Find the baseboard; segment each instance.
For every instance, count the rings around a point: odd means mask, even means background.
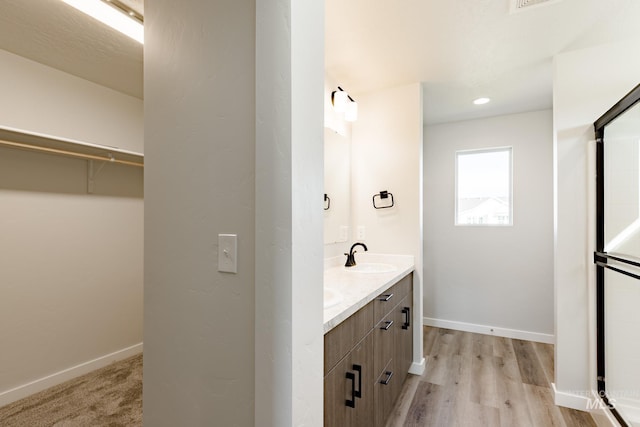
[[[0,407],[4,406],[18,400],[33,394],[77,377],[106,366],[114,362],[122,360],[140,353],[143,351],[143,343],[137,344],[66,369],[36,380],[28,383],[0,393]]]
[[[555,344],[555,339],[554,335],[505,328],[476,324],[423,317],[423,325],[462,331],[489,335],[493,335],[508,338],[518,339],[551,344]]]
[[[582,411],[590,412],[594,420],[599,427],[620,427],[620,425],[615,418],[605,407],[604,403],[600,403],[600,400],[594,401],[595,396],[591,397],[586,395],[566,392],[557,390],[555,383],[551,383],[552,391],[554,395],[554,403],[558,406],[565,407]]]
[[[551,383],[552,389],[554,396],[554,401],[557,406],[565,407],[582,411],[590,411],[591,406],[592,406],[590,397],[586,395],[582,394],[578,394],[560,391],[556,389],[555,383]]]
[[[426,364],[424,356],[419,363],[415,362],[414,362],[410,365],[409,372],[411,374],[418,375],[422,375],[424,372]]]

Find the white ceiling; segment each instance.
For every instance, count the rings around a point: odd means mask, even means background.
[[[510,15],[510,0],[326,0],[326,67],[329,74],[355,96],[374,90],[415,82],[424,82],[424,110],[426,123],[436,123],[548,108],[552,107],[552,57],[559,52],[617,40],[631,36],[640,36],[640,0],[563,0],[526,8]],[[492,103],[482,106],[473,105],[472,100],[481,96],[492,97]],[[594,66],[605,66],[595,59]]]
[[[510,15],[510,0],[326,0],[326,65],[328,73],[355,96],[371,91],[416,82],[424,82],[425,116],[427,123],[438,123],[501,114],[550,108],[552,101],[552,56],[560,52],[640,35],[640,0],[553,0],[544,5],[529,7]],[[58,0],[0,0],[0,48],[139,98],[143,97],[143,72],[142,45],[90,18]],[[492,97],[492,103],[479,107],[470,102],[480,96]],[[121,0],[142,13],[143,0]],[[602,66],[594,57],[594,66]]]

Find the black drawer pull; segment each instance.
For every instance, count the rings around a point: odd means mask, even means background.
[[[393,375],[393,372],[391,371],[387,371],[384,373],[388,376],[387,377],[385,380],[381,380],[379,384],[388,385]]]
[[[382,295],[380,299],[379,297],[379,301],[387,302],[395,295],[392,293],[390,294]]]
[[[351,400],[346,399],[346,406],[351,408],[355,408],[355,374],[351,372],[347,372],[346,374],[346,378],[352,382],[351,387]]]
[[[385,330],[389,330],[389,328],[393,325],[394,321],[385,321],[386,326],[381,327],[380,329]]]
[[[352,368],[358,373],[358,390],[354,390],[354,397],[358,398],[362,397],[361,393],[362,387],[362,367],[359,365],[354,364]]]
[[[402,309],[402,313],[406,315],[406,319],[403,325],[402,324],[402,329],[409,329],[410,325],[410,307],[405,307]]]

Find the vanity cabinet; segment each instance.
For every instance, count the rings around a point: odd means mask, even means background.
[[[371,426],[384,426],[396,400],[400,393],[412,359],[412,331],[411,318],[413,293],[412,288],[413,276],[409,274],[325,335],[324,423],[325,427]]]

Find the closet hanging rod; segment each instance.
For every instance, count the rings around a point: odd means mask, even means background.
[[[113,157],[107,157],[95,155],[73,152],[65,150],[36,146],[22,143],[0,140],[0,145],[10,146],[11,147],[35,151],[39,151],[54,154],[58,154],[78,158],[89,160],[95,160],[132,166],[140,167],[144,167],[143,163],[117,159]]]

